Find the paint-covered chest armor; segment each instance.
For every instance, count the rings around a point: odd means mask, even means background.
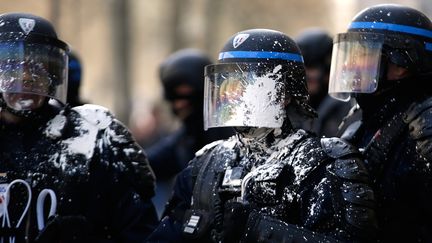
[[[210,150],[197,157],[196,162],[202,163],[199,172],[196,176],[196,182],[194,186],[193,201],[192,207],[201,208],[215,208],[212,199],[217,195],[221,201],[234,200],[254,204],[266,212],[278,218],[284,218],[298,195],[300,185],[305,178],[327,157],[321,147],[319,139],[312,139],[304,130],[299,130],[285,138],[276,140],[268,146],[258,142],[249,142],[234,136],[229,140],[219,143]]]
[[[215,227],[222,222],[217,222],[226,202],[235,201],[250,205],[262,215],[267,215],[282,222],[303,226],[312,229],[319,229],[325,231],[333,228],[336,236],[341,234],[343,238],[348,238],[352,235],[369,233],[375,225],[375,218],[373,210],[374,200],[372,191],[368,186],[367,173],[362,163],[358,158],[358,151],[338,138],[320,139],[311,136],[303,130],[299,130],[284,138],[275,140],[269,147],[258,143],[247,143],[242,139],[234,137],[226,141],[215,143],[200,151],[193,163],[192,176],[194,185],[191,209],[186,216],[184,231],[188,237],[200,238],[201,232],[206,232],[206,228]]]
[[[108,126],[112,125],[113,119],[107,110],[101,107],[93,106],[86,106],[69,110],[64,110],[47,122],[31,129],[17,127],[13,129],[3,128],[1,137],[0,160],[0,170],[2,177],[2,183],[7,184],[17,179],[23,179],[31,186],[35,202],[40,191],[46,188],[51,189],[56,193],[58,204],[57,213],[72,214],[82,209],[87,191],[86,186],[89,180],[90,168],[98,165],[92,164],[92,161],[103,161],[102,151],[106,149],[106,142],[101,139],[103,133],[109,132]],[[11,190],[11,201],[22,197],[20,204],[24,204],[27,197],[24,190]],[[31,205],[33,211],[34,203]]]

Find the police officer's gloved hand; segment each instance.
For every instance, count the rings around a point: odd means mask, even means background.
[[[247,221],[248,221],[249,215],[251,211],[251,206],[248,204],[244,204],[240,202],[228,202],[225,204],[224,215],[223,232],[224,238],[224,242],[239,242],[244,235],[245,230]]]
[[[418,153],[423,157],[429,161],[432,161],[432,98],[429,98],[421,103],[417,103],[412,105],[408,110],[404,119],[405,123],[407,123],[409,127],[410,136],[416,141],[416,148]]]
[[[56,215],[51,217],[45,227],[40,233],[36,239],[36,243],[58,243],[56,242],[66,243],[91,242],[90,239],[91,227],[87,219],[83,216],[60,216]]]

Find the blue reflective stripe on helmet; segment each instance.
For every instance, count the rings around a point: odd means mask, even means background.
[[[249,51],[230,51],[228,52],[223,52],[219,53],[219,60],[233,58],[246,58],[267,59],[279,59],[292,61],[301,62],[303,63],[303,59],[301,55],[292,53],[275,52],[271,52]]]
[[[377,29],[387,30],[392,31],[401,32],[409,34],[417,35],[429,38],[432,38],[432,31],[420,28],[418,28],[410,26],[394,24],[379,22],[352,22],[349,27],[348,29],[358,29],[362,28]]]
[[[425,45],[425,49],[429,51],[432,51],[432,43],[430,43],[426,42]]]

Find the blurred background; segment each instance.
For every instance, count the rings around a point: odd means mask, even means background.
[[[150,136],[157,129],[171,129],[176,126],[171,123],[169,111],[162,100],[162,92],[158,77],[158,65],[166,57],[175,50],[187,47],[195,47],[205,51],[215,58],[226,39],[238,31],[250,28],[269,28],[279,30],[294,37],[305,28],[315,26],[323,27],[333,35],[344,30],[355,13],[368,6],[380,3],[399,3],[419,9],[431,18],[432,14],[432,0],[399,0],[389,1],[367,0],[195,0],[0,0],[0,12],[27,12],[41,16],[51,21],[56,28],[60,38],[69,44],[79,54],[83,67],[83,77],[81,91],[83,99],[89,102],[105,106],[112,110],[119,119],[130,126],[137,136]]]

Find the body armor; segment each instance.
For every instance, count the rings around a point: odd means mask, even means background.
[[[205,148],[205,152],[194,160],[192,165],[200,168],[195,179],[191,209],[186,213],[184,230],[184,234],[189,238],[202,240],[204,238],[215,240],[215,236],[221,235],[224,204],[230,201],[238,201],[251,205],[252,208],[257,209],[258,215],[266,215],[259,219],[260,223],[253,222],[255,226],[265,224],[273,224],[275,219],[280,224],[287,223],[294,227],[301,224],[307,226],[311,229],[327,229],[339,225],[347,234],[352,235],[370,233],[371,223],[375,223],[373,217],[374,198],[372,192],[368,186],[368,178],[364,167],[358,159],[358,153],[356,149],[339,139],[324,139],[320,140],[310,136],[301,129],[283,139],[277,139],[268,147],[253,146],[249,147],[238,137],[233,137],[229,140],[215,144],[212,148]],[[282,239],[288,239],[285,231],[276,226],[274,234],[266,234],[271,237],[262,242],[275,242]],[[247,237],[262,235],[260,231],[269,230],[261,227],[252,227],[246,227],[255,232],[246,233]],[[336,215],[336,219],[326,221],[327,214],[325,210],[330,210]],[[330,239],[339,235],[330,233],[328,237],[324,235],[319,240]],[[293,234],[290,240],[297,240],[304,236]],[[344,188],[336,193],[328,190],[332,188]],[[325,209],[330,200],[336,206]],[[327,193],[331,193],[336,199],[330,199]],[[245,237],[244,241],[258,240]],[[261,152],[257,152],[257,147],[261,148]],[[272,218],[267,223],[267,218]],[[308,239],[314,240],[315,236]]]

